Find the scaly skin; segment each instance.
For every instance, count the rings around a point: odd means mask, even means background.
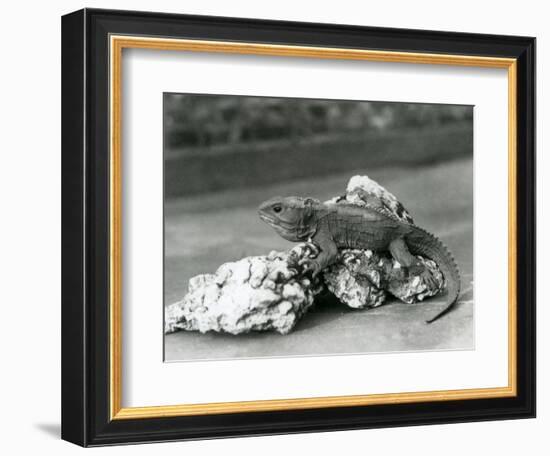
[[[320,247],[321,253],[308,264],[314,276],[338,259],[338,250],[346,248],[355,249],[366,249],[378,252],[389,251],[393,258],[415,275],[420,275],[430,286],[434,284],[433,277],[415,255],[419,255],[431,259],[438,265],[444,276],[447,289],[447,300],[443,310],[426,322],[431,323],[448,312],[456,302],[460,291],[460,276],[454,259],[441,241],[430,233],[414,225],[401,221],[390,212],[375,204],[364,207],[348,204],[322,203],[311,198],[291,197],[277,197],[264,202],[259,209],[260,218],[274,228],[276,232],[286,239],[293,242],[312,241]]]

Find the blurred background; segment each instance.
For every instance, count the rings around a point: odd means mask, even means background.
[[[164,94],[165,243],[165,306],[183,298],[190,278],[198,274],[214,272],[222,263],[292,247],[258,218],[257,207],[262,201],[277,195],[309,196],[325,200],[344,193],[349,179],[356,174],[368,175],[392,192],[406,207],[419,225],[440,237],[453,253],[461,270],[463,294],[461,304],[450,314],[433,325],[424,325],[426,317],[437,313],[443,304],[444,294],[417,305],[408,305],[389,299],[389,304],[369,311],[353,311],[330,297],[321,299],[289,335],[265,334],[232,335],[179,332],[165,337],[165,360],[179,360],[420,350],[473,348],[473,107],[467,106],[212,95]]]
[[[239,187],[249,187],[294,178],[324,175],[339,171],[386,165],[423,164],[471,154],[472,148],[472,106],[464,106],[323,100],[211,95],[165,94],[164,102],[165,118],[165,189],[167,198]]]

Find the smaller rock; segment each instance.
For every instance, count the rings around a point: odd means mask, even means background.
[[[323,274],[325,283],[330,291],[341,301],[350,307],[358,309],[373,308],[384,304],[387,297],[386,291],[406,303],[417,303],[440,292],[444,286],[444,277],[433,261],[418,257],[421,262],[426,265],[436,282],[437,287],[430,287],[420,276],[409,276],[399,264],[389,256],[374,253],[370,250],[348,249],[342,252],[341,261],[331,266]]]
[[[341,255],[341,261],[328,268],[323,274],[325,283],[330,291],[342,302],[351,308],[360,309],[377,307],[383,304],[386,298],[386,292],[382,289],[383,285],[380,279],[382,276],[381,271],[384,265],[378,264],[378,256],[374,255],[371,251],[357,250],[344,250]]]

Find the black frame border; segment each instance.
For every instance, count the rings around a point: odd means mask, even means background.
[[[351,26],[142,12],[85,9],[63,16],[62,22],[62,438],[82,446],[93,446],[131,443],[404,426],[535,417],[535,275],[536,270],[535,169],[535,38],[523,37]],[[341,407],[315,409],[142,419],[110,420],[109,367],[109,38],[113,34],[262,43],[513,58],[517,60],[517,345],[517,397]]]

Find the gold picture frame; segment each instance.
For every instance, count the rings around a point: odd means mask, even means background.
[[[149,418],[258,411],[268,411],[381,404],[421,402],[427,400],[447,401],[461,399],[473,399],[516,396],[516,390],[516,287],[516,229],[516,128],[516,94],[517,86],[516,73],[517,63],[516,59],[505,58],[363,50],[214,41],[122,36],[110,35],[111,113],[111,285],[111,419]],[[331,59],[366,60],[370,61],[497,68],[505,68],[508,74],[508,167],[509,171],[508,220],[509,245],[508,334],[508,387],[437,391],[290,399],[143,407],[121,407],[122,370],[121,365],[122,290],[121,241],[122,230],[121,201],[121,173],[122,71],[122,53],[124,49],[147,49],[151,50],[223,53]]]

